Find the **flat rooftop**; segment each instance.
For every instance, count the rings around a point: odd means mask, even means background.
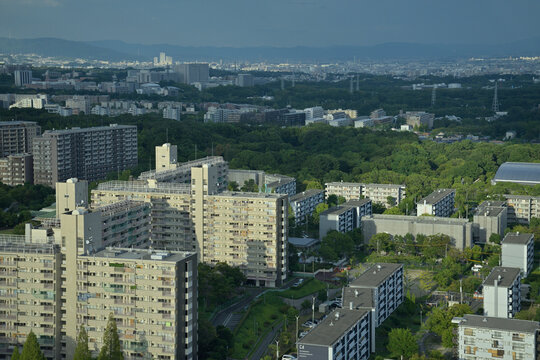
[[[478,208],[485,207],[506,207],[506,202],[504,201],[492,200],[488,200],[490,201],[483,201],[478,207]]]
[[[288,242],[296,247],[301,248],[310,247],[315,245],[320,242],[318,239],[310,238],[306,238],[288,237]]]
[[[516,232],[518,233],[508,233],[504,238],[502,242],[504,244],[520,244],[525,245],[533,238],[533,234],[527,233],[522,233]]]
[[[464,326],[482,328],[494,329],[506,331],[512,331],[529,333],[533,333],[540,329],[540,322],[523,320],[493,317],[489,317],[478,315],[467,314],[460,318],[454,318],[455,323],[459,321],[459,325]]]
[[[177,251],[152,250],[140,249],[113,248],[109,247],[90,255],[83,255],[86,257],[97,257],[112,258],[120,260],[145,260],[160,261],[175,262],[183,260],[195,254],[191,252]]]
[[[434,204],[440,201],[444,198],[452,193],[456,193],[454,189],[438,189],[433,192],[427,196],[421,199],[416,203],[419,204]]]
[[[366,271],[358,277],[352,281],[351,281],[349,286],[352,288],[357,287],[377,287],[396,271],[403,266],[402,264],[388,263],[375,263]]]
[[[365,199],[351,200],[350,200],[343,204],[343,205],[347,206],[360,207],[365,205],[369,203],[371,203],[371,199],[367,198],[363,198]]]
[[[498,279],[498,287],[509,287],[513,284],[515,280],[520,274],[521,270],[520,268],[506,267],[494,267],[491,272],[485,280],[483,284],[485,286],[494,286],[494,281]]]
[[[331,186],[352,186],[350,187],[359,186],[363,186],[363,184],[361,183],[342,182],[341,182],[332,182],[324,184],[326,187]]]
[[[477,210],[475,215],[478,216],[497,216],[503,212],[505,208],[501,206],[479,206]]]
[[[342,293],[342,303],[344,309],[350,309],[352,302],[352,308],[357,310],[360,309],[372,308],[375,307],[372,288],[358,288],[344,287]]]
[[[469,223],[468,219],[450,218],[443,217],[423,216],[394,215],[376,214],[371,215],[363,217],[361,221],[373,219],[374,220],[400,221],[409,222],[433,224],[461,225],[465,225]]]
[[[495,175],[492,182],[511,182],[530,185],[540,184],[540,163],[514,162],[505,162],[500,166]]]
[[[347,331],[364,317],[370,310],[359,310],[337,309],[331,313],[304,337],[298,341],[298,343],[315,345],[330,346],[334,344],[340,338],[345,335]]]
[[[303,200],[320,194],[322,193],[324,196],[324,190],[320,189],[311,189],[298,193],[290,198],[290,202]]]
[[[353,208],[351,206],[339,205],[338,205],[324,211],[320,214],[320,216],[327,215],[340,215]]]
[[[44,135],[64,134],[79,133],[99,131],[105,131],[119,129],[137,129],[137,125],[125,125],[111,124],[108,126],[103,126],[83,128],[75,127],[70,129],[52,130],[47,130],[41,135],[46,136]]]

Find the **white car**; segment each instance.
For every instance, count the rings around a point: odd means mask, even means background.
[[[296,360],[297,358],[295,356],[286,354],[287,355],[283,355],[282,360]]]

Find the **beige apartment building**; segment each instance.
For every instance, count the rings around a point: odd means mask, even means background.
[[[41,134],[41,127],[34,122],[20,121],[0,121],[0,158],[15,154],[28,153],[32,153],[33,139]]]
[[[78,246],[77,236],[66,236],[66,247],[62,250],[58,245],[24,243],[22,235],[18,241],[0,240],[0,358],[9,359],[15,344],[22,345],[31,330],[35,333],[47,359],[73,359],[77,333],[82,325],[88,331],[89,345],[94,357],[98,355],[109,315],[113,314],[117,324],[122,350],[126,359],[154,358],[159,359],[197,359],[197,263],[196,254],[183,252],[160,252],[136,249],[108,248],[88,255],[87,249]]]
[[[244,271],[249,281],[257,285],[271,287],[279,286],[286,277],[287,269],[287,259],[286,238],[288,201],[287,194],[221,192],[223,169],[221,164],[206,163],[197,167],[191,167],[190,184],[168,183],[158,182],[153,179],[142,181],[114,181],[100,184],[97,189],[92,191],[92,203],[96,205],[113,203],[126,198],[150,203],[151,209],[151,243],[154,248],[170,250],[197,251],[201,262],[214,263],[225,261],[231,265],[238,266]]]
[[[531,196],[523,195],[505,195],[507,205],[508,209],[507,220],[509,224],[515,223],[524,224],[529,224],[532,217],[540,218],[540,197]]]
[[[374,202],[382,204],[387,207],[391,207],[388,201],[389,197],[394,198],[394,205],[398,205],[406,196],[405,185],[391,184],[370,184],[343,182],[331,182],[325,184],[326,192],[326,198],[333,194],[339,197],[340,196],[344,197],[346,201],[353,200],[357,200],[362,198],[368,198]]]
[[[26,183],[33,183],[33,158],[31,154],[27,153],[17,154],[9,155],[4,158],[0,158],[0,182],[10,186],[23,185]]]

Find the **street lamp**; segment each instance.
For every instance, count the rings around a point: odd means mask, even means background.
[[[279,340],[276,340],[276,360],[279,360]]]

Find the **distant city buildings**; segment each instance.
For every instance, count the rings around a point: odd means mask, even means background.
[[[164,52],[160,52],[159,57],[154,57],[153,61],[153,65],[156,66],[169,66],[173,64],[173,60],[171,56],[166,56],[166,53]]]
[[[15,70],[14,73],[14,78],[15,86],[20,87],[21,87],[32,82],[32,71],[30,70]]]
[[[405,117],[407,124],[417,128],[420,127],[425,127],[429,129],[433,129],[434,114],[433,114],[420,111],[416,112],[406,112]]]

